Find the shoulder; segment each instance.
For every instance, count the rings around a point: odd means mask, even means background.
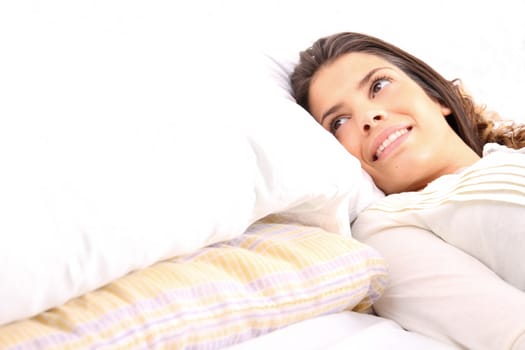
[[[507,147],[507,146],[495,143],[486,143],[483,148],[483,158],[485,159],[490,156],[491,157],[495,156],[495,155],[520,158],[525,156],[525,148],[515,149]]]

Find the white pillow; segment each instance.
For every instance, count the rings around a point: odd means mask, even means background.
[[[349,222],[365,207],[383,195],[373,183],[369,175],[362,170],[358,160],[347,152],[334,137],[317,123],[314,118],[295,102],[290,91],[289,76],[298,56],[298,51],[289,57],[279,55],[269,50],[265,52],[253,51],[253,58],[244,52],[253,67],[245,86],[250,86],[251,94],[243,98],[243,103],[236,105],[249,113],[239,110],[237,115],[242,117],[245,132],[257,157],[259,174],[263,176],[257,185],[258,193],[257,209],[262,210],[261,216],[276,211],[282,212],[306,224],[319,226],[334,232],[350,233]]]
[[[6,42],[2,83],[7,87],[0,109],[3,124],[0,130],[0,212],[0,299],[2,303],[0,324],[29,317],[103,285],[133,270],[142,268],[162,259],[189,252],[209,244],[241,235],[251,223],[271,213],[281,212],[297,221],[349,235],[349,217],[366,204],[373,188],[355,160],[303,110],[292,101],[286,89],[287,73],[261,53],[237,46],[233,37],[230,43],[220,32],[189,34],[192,27],[180,29],[169,13],[130,7],[123,17],[119,8],[109,8],[105,11],[69,8],[65,14],[49,5],[27,15],[9,16],[2,23],[16,34],[18,39]]]

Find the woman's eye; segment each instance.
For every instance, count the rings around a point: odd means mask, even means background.
[[[334,133],[336,132],[338,128],[342,126],[345,122],[347,122],[349,118],[347,117],[337,117],[339,118],[335,118],[331,123],[331,132]]]
[[[390,84],[391,81],[387,78],[378,78],[380,79],[376,79],[372,85],[371,91],[373,96],[381,91],[386,85]]]

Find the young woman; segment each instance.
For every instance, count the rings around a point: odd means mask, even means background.
[[[525,148],[525,126],[496,122],[464,92],[458,80],[448,81],[420,59],[380,39],[358,33],[339,33],[319,40],[300,54],[300,61],[291,76],[292,90],[297,101],[354,156],[358,158],[377,186],[388,195],[361,213],[351,226],[353,235],[378,249],[390,263],[391,283],[384,296],[375,307],[376,313],[396,320],[403,326],[450,342],[463,347],[501,349],[525,347],[525,238]]]

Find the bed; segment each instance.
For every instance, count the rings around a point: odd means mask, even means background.
[[[460,77],[469,91],[503,118],[525,122],[522,101],[525,78],[525,29],[521,15],[525,10],[524,1],[477,2],[474,8],[451,1],[421,5],[409,1],[356,3],[341,0],[288,2],[196,1],[189,4],[170,2],[88,1],[80,3],[53,0],[44,3],[32,1],[5,2],[0,5],[0,165],[0,301],[0,349],[266,349],[270,348],[337,349],[355,347],[361,349],[458,349],[462,344],[404,329],[394,321],[374,314],[373,306],[388,286],[388,265],[376,250],[352,238],[350,222],[364,207],[383,196],[357,162],[291,98],[287,78],[301,50],[318,37],[340,31],[360,31],[381,37],[423,58],[450,79]]]

